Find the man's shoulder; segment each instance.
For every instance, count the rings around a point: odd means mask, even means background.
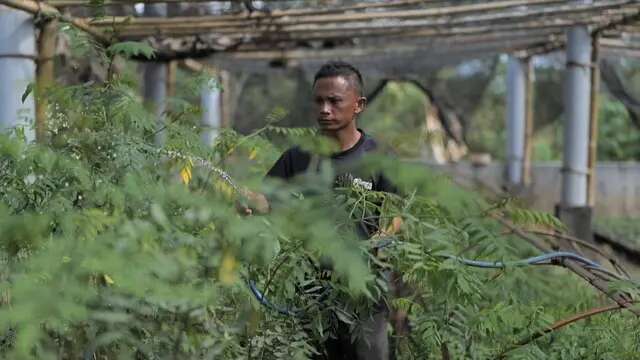
[[[365,137],[362,145],[363,151],[368,153],[371,152],[382,155],[388,156],[395,157],[395,154],[392,148],[386,145],[382,144],[373,136],[369,134],[365,134]]]
[[[287,149],[280,157],[269,171],[266,176],[277,177],[287,179],[291,178],[300,173],[306,170],[310,162],[310,155],[298,146],[294,146],[294,147]]]
[[[283,152],[282,157],[287,157],[293,159],[307,158],[310,157],[310,153],[304,150],[298,145],[289,148],[285,151]]]
[[[378,149],[379,147],[378,143],[374,137],[368,134],[364,134],[364,140],[362,144],[363,150],[366,152],[374,151]]]

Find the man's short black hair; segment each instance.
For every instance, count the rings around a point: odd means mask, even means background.
[[[357,93],[361,96],[363,96],[363,79],[359,70],[352,65],[346,62],[340,61],[332,61],[330,62],[324,63],[314,76],[314,86],[318,79],[323,78],[333,77],[340,76],[352,81],[356,88]]]

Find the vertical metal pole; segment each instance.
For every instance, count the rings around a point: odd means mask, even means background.
[[[18,128],[23,128],[26,139],[31,142],[35,137],[33,126],[35,111],[34,96],[30,95],[22,102],[22,96],[29,85],[34,83],[36,72],[36,45],[35,30],[32,18],[29,14],[0,5],[0,132],[6,132]]]
[[[526,74],[527,65],[521,60],[512,56],[509,59],[507,71],[507,144],[507,186],[517,186],[522,184],[523,165],[525,144],[526,114]]]
[[[46,89],[54,84],[54,61],[57,30],[57,20],[53,19],[45,22],[41,27],[38,39],[38,52],[37,69],[36,92],[36,104],[35,130],[36,142],[41,143],[46,142],[47,132],[46,126],[48,102],[45,95]]]
[[[160,146],[164,144],[165,140],[165,131],[163,130],[166,125],[164,114],[166,107],[167,76],[168,71],[166,63],[156,63],[148,62],[143,65],[144,97],[145,102],[150,108],[156,118],[157,126],[157,131],[155,137],[155,143]],[[147,3],[144,7],[144,16],[165,17],[167,14],[166,4],[151,4]]]
[[[591,38],[587,26],[577,26],[567,30],[567,62],[565,92],[565,102],[564,145],[562,188],[562,206],[567,208],[572,207],[583,207],[587,205],[588,146],[590,129],[589,122],[591,74]]]

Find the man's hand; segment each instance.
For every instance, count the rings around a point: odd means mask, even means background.
[[[270,209],[269,204],[266,198],[263,194],[256,192],[250,190],[246,188],[242,190],[242,195],[246,201],[244,203],[236,202],[236,206],[239,212],[244,215],[251,215],[255,213],[260,214],[264,214],[268,213]]]
[[[380,228],[379,231],[374,234],[373,237],[382,237],[387,236],[394,235],[400,231],[402,224],[403,226],[403,221],[401,217],[397,216],[392,219],[391,223],[386,229]]]

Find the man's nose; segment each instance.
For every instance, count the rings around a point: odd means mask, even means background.
[[[330,114],[330,104],[327,102],[322,102],[320,106],[320,113],[323,114]]]

